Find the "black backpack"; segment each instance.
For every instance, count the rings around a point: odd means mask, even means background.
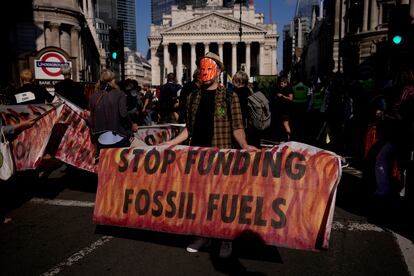
[[[269,127],[271,123],[271,114],[270,110],[269,101],[266,97],[262,92],[258,91],[252,95],[247,98],[248,102],[249,121],[256,129],[263,130]]]

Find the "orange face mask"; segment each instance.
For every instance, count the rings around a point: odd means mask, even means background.
[[[204,58],[200,60],[200,78],[203,82],[207,82],[212,80],[217,76],[219,72],[218,67],[215,61],[209,58]]]

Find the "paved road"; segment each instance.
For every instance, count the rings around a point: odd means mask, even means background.
[[[184,249],[189,241],[189,237],[142,230],[92,225],[92,216],[96,187],[96,177],[82,172],[57,172],[39,183],[30,183],[31,175],[21,178],[18,184],[9,191],[12,198],[13,210],[7,215],[13,220],[0,226],[0,275],[410,275],[414,275],[413,229],[412,217],[404,212],[390,220],[373,224],[366,218],[361,190],[362,181],[358,171],[347,169],[339,186],[333,226],[329,249],[322,252],[314,252],[260,245],[252,241],[235,241],[233,258],[222,260],[217,257],[217,244],[199,253],[189,254]]]

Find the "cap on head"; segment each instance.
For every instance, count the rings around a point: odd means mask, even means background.
[[[224,69],[224,66],[220,58],[217,54],[211,52],[207,52],[204,56],[200,57],[196,62],[196,65],[199,66],[200,66],[200,60],[204,58],[209,58],[215,61],[221,71],[222,70]]]

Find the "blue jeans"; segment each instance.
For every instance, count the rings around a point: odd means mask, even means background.
[[[391,181],[394,161],[396,157],[397,146],[392,143],[388,142],[383,145],[376,158],[375,168],[376,188],[375,195],[389,195],[391,188]]]

